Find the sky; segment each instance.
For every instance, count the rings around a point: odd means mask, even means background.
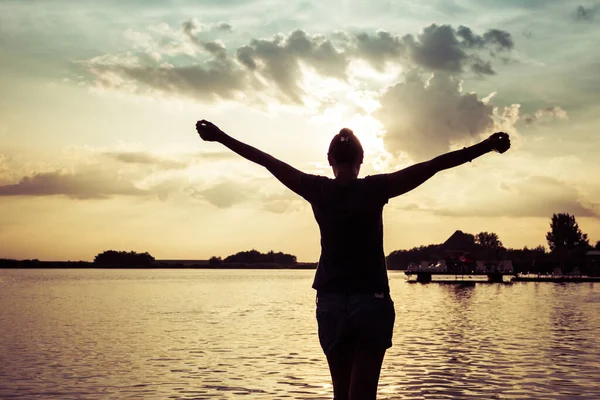
[[[205,259],[251,249],[282,251],[296,255],[301,262],[319,259],[319,232],[309,204],[283,186],[264,169],[245,160],[216,143],[202,142],[195,131],[196,120],[209,119],[231,136],[263,150],[305,172],[334,177],[325,157],[330,139],[344,126],[353,129],[366,150],[361,176],[390,172],[478,142],[497,131],[508,132],[513,146],[506,154],[490,153],[467,164],[441,172],[411,192],[391,200],[384,210],[385,252],[445,241],[456,229],[471,233],[495,231],[506,247],[543,246],[552,213],[572,213],[593,244],[600,239],[600,137],[597,130],[600,125],[600,1],[547,0],[409,0],[275,1],[208,0],[92,1],[85,2],[1,0],[0,11],[0,258],[53,260],[90,260],[105,249],[147,251],[158,259]]]

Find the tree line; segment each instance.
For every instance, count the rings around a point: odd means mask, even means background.
[[[600,250],[600,240],[592,246],[587,235],[581,231],[574,216],[567,213],[553,214],[550,223],[550,229],[546,235],[549,251],[542,245],[532,248],[525,247],[521,249],[506,248],[495,232],[480,232],[476,234],[463,233],[466,242],[471,244],[471,249],[477,259],[488,260],[512,260],[515,272],[551,273],[558,267],[564,272],[571,272],[574,267],[578,267],[583,273],[589,273],[584,255],[592,249]],[[62,267],[84,268],[89,266],[100,267],[146,267],[157,266],[154,257],[146,252],[123,251],[107,250],[96,255],[93,263],[81,262],[57,263],[40,262],[39,260],[12,260],[0,259],[0,267],[9,268],[25,268]],[[209,259],[208,266],[215,268],[223,267],[232,268],[242,267],[289,268],[307,268],[315,264],[298,263],[296,256],[287,253],[270,251],[265,254],[253,249],[248,251],[241,251],[223,258],[214,256]],[[388,269],[404,269],[411,263],[418,263],[422,261],[436,261],[447,257],[446,248],[441,244],[430,244],[409,249],[392,251],[386,258]]]
[[[224,264],[275,264],[283,266],[293,266],[297,264],[297,257],[293,255],[280,252],[269,251],[268,253],[262,253],[254,249],[247,251],[242,251],[228,256],[223,259],[220,257],[214,256],[209,259],[209,265],[216,266]]]
[[[132,251],[123,251],[107,250],[96,255],[93,262],[95,265],[105,267],[150,267],[156,259],[147,252],[139,253]]]
[[[465,242],[471,243],[470,249],[475,258],[490,260],[512,260],[515,272],[544,273],[550,273],[559,268],[565,273],[572,272],[575,267],[579,268],[582,273],[591,273],[584,254],[593,249],[600,250],[600,241],[596,242],[594,247],[590,244],[588,235],[582,232],[574,216],[567,213],[558,213],[551,216],[550,229],[546,235],[549,251],[542,245],[531,248],[525,247],[521,249],[505,248],[497,233],[491,232],[482,232],[475,234],[464,233]],[[435,261],[445,258],[447,249],[441,243],[423,246],[418,246],[408,250],[395,250],[386,258],[389,269],[405,269],[409,263],[418,263],[422,261]]]

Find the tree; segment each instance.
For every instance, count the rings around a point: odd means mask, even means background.
[[[213,256],[208,260],[209,265],[214,266],[222,264],[223,261],[222,261],[221,257]]]
[[[481,232],[476,234],[474,238],[475,239],[475,243],[485,248],[498,249],[503,247],[503,245],[499,238],[497,234],[492,232]]]
[[[105,266],[118,266],[122,267],[145,266],[151,265],[155,260],[148,252],[141,253],[121,251],[108,250],[98,254],[94,259],[94,264]]]
[[[294,255],[271,251],[265,254],[261,253],[254,249],[247,251],[242,251],[232,255],[227,256],[223,261],[227,263],[261,264],[272,263],[284,265],[293,265],[297,263],[297,259]]]
[[[567,213],[561,213],[552,215],[550,226],[550,231],[545,235],[549,245],[551,252],[577,249],[580,248],[589,248],[589,243],[587,234],[582,233],[575,219],[575,216]]]
[[[595,247],[596,250],[600,250],[600,240],[596,242]]]

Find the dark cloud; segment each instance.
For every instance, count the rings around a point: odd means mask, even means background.
[[[407,75],[404,81],[388,88],[380,99],[381,108],[373,114],[383,125],[386,130],[384,142],[389,152],[395,154],[401,151],[406,152],[417,159],[425,159],[447,151],[452,142],[471,137],[476,137],[493,126],[493,107],[479,99],[475,93],[463,93],[460,84],[460,80],[447,74],[436,74],[426,82],[421,74],[414,71]]]
[[[512,37],[508,32],[496,29],[491,29],[484,33],[483,39],[486,44],[490,44],[495,45],[498,50],[511,50],[514,46],[513,42]]]
[[[184,21],[181,26],[182,31],[187,35],[192,36],[200,32],[220,31],[229,32],[233,30],[233,26],[226,22],[221,22],[213,24],[204,24],[196,19],[189,19],[191,20]]]
[[[390,61],[403,62],[432,71],[442,71],[456,74],[464,72],[468,67],[478,74],[494,74],[489,61],[483,61],[477,51],[487,49],[491,55],[498,51],[510,51],[514,46],[510,33],[495,29],[489,30],[482,35],[475,34],[471,29],[465,26],[459,26],[456,30],[452,26],[431,24],[423,29],[418,35],[406,35],[402,37],[395,36],[385,31],[379,31],[374,37],[364,33],[359,34],[354,37],[354,55],[370,62],[375,68],[382,69],[385,63]]]
[[[232,25],[229,24],[224,22],[222,22],[216,25],[217,30],[218,29],[224,31],[232,31],[233,29]]]
[[[301,77],[300,72],[300,64],[302,63],[311,67],[323,76],[336,77],[344,80],[348,61],[346,55],[342,52],[335,49],[330,41],[321,36],[310,36],[302,30],[296,30],[286,37],[278,35],[271,39],[252,39],[249,45],[240,47],[236,54],[238,62],[247,68],[252,74],[260,76],[275,84],[281,93],[289,100],[296,103],[301,103],[301,97],[303,93],[298,84]]]
[[[594,9],[590,8],[587,8],[581,5],[579,5],[576,10],[576,19],[580,21],[591,21],[594,17]]]
[[[123,195],[134,196],[147,195],[146,191],[136,188],[130,181],[119,179],[117,175],[110,174],[100,170],[88,170],[88,171],[69,173],[57,171],[42,173],[38,173],[22,178],[18,183],[0,186],[0,196],[40,196],[63,195],[71,198],[80,199],[104,199],[116,195]]]
[[[91,71],[98,77],[97,82],[101,87],[116,89],[132,89],[139,92],[144,88],[163,93],[175,93],[183,96],[205,100],[224,99],[233,99],[243,94],[245,89],[249,86],[248,77],[240,73],[230,58],[222,59],[214,58],[203,67],[198,65],[179,67],[167,66],[151,66],[101,65],[92,67]],[[137,85],[142,84],[142,89]]]
[[[478,75],[490,75],[494,73],[491,62],[482,58],[485,49],[493,56],[497,51],[510,50],[514,46],[509,32],[492,29],[478,36],[470,28],[462,26],[456,29],[448,25],[430,25],[417,35],[396,36],[387,31],[379,31],[375,35],[338,33],[331,36],[335,42],[321,35],[311,35],[302,30],[296,30],[287,35],[276,35],[271,38],[254,39],[230,52],[221,41],[207,41],[198,36],[206,27],[194,20],[183,22],[181,29],[190,44],[203,56],[198,58],[196,63],[183,65],[174,58],[168,63],[159,50],[147,49],[151,57],[109,56],[96,57],[85,62],[89,69],[96,77],[96,83],[102,87],[138,91],[147,90],[180,95],[203,100],[222,99],[252,99],[259,93],[268,93],[283,102],[302,103],[306,94],[300,85],[302,64],[323,76],[346,80],[348,63],[356,59],[365,61],[380,71],[389,62],[422,68],[429,71],[450,73],[455,75],[470,71]],[[182,52],[188,47],[181,45]]]
[[[466,66],[470,65],[478,73],[490,74],[494,73],[489,62],[482,62],[479,55],[471,53],[470,50],[485,49],[497,51],[513,49],[513,44],[510,33],[495,29],[489,30],[482,35],[474,34],[470,28],[461,25],[457,30],[448,25],[440,25],[432,24],[424,29],[417,37],[407,36],[404,39],[411,55],[411,60],[417,65],[433,71],[441,71],[455,73],[463,72]]]
[[[489,61],[488,61],[479,60],[474,62],[471,66],[472,71],[477,75],[479,76],[484,75],[491,75],[495,74]]]
[[[375,69],[382,70],[387,62],[394,60],[398,60],[405,55],[406,49],[402,39],[385,31],[379,31],[374,36],[370,36],[366,33],[359,33],[354,38],[356,48],[355,53],[358,57],[369,61]]]
[[[462,71],[462,63],[469,57],[460,44],[453,29],[449,26],[445,25],[439,26],[432,24],[424,29],[416,38],[411,35],[405,37],[404,40],[409,50],[410,57],[415,63],[415,64],[434,71],[446,71],[452,73],[458,73]]]

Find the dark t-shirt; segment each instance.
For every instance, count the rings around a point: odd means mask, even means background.
[[[313,288],[320,291],[337,292],[389,292],[388,280],[383,245],[383,234],[382,211],[388,200],[385,175],[376,175],[341,183],[333,179],[321,176],[306,174],[302,177],[302,196],[310,202],[321,233],[321,254],[314,279]]]

